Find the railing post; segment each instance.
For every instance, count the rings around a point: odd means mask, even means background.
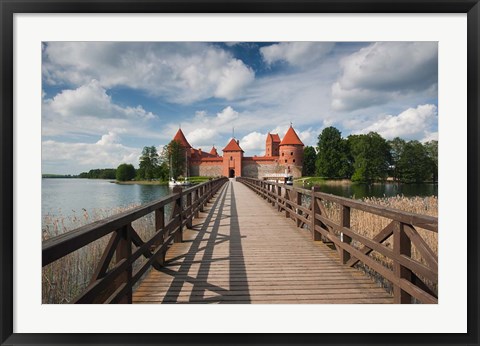
[[[187,228],[191,229],[192,227],[192,222],[193,216],[191,208],[192,206],[192,192],[188,192],[186,198],[186,208],[190,210],[188,214],[188,219],[186,225]]]
[[[350,228],[350,207],[345,206],[341,206],[341,221],[342,227],[349,228]],[[340,249],[342,263],[345,264],[349,261],[350,257],[350,253],[346,250]],[[352,240],[352,238],[342,233],[341,234],[341,241],[344,243],[350,244]]]
[[[405,224],[400,222],[398,226],[394,230],[394,252],[397,256],[402,255],[409,257],[411,256],[411,243],[410,239],[406,234],[404,230]],[[394,285],[394,303],[399,304],[411,304],[411,295],[401,289],[398,285]],[[412,276],[410,270],[404,267],[396,261],[394,261],[394,273],[397,278],[401,279],[405,279],[411,282]]]
[[[320,187],[316,186],[313,186],[311,190],[311,227],[310,225],[311,230],[312,240],[316,241],[320,241],[321,239],[321,234],[315,230],[316,225],[319,225],[319,221],[316,219],[316,215],[320,213],[320,209],[317,203],[316,199],[315,192],[320,191]]]
[[[199,189],[200,188],[195,189],[195,200],[196,210],[194,214],[194,217],[197,218],[199,217],[200,205],[199,206],[200,200],[199,202],[200,198]]]
[[[302,206],[302,195],[299,191],[295,191],[296,197],[296,202],[297,206]],[[302,215],[302,211],[297,208],[296,209],[296,214],[295,212],[296,222],[296,226],[299,227],[300,227],[301,223],[301,221],[298,217],[298,215]]]
[[[175,234],[174,239],[174,243],[178,243],[183,241],[183,229],[182,225],[183,221],[183,202],[182,187],[180,186],[175,186],[172,191],[174,194],[177,193],[179,194],[178,198],[176,199],[174,203],[174,207],[172,213],[172,217],[174,217],[178,214],[179,221],[178,222],[178,229]]]
[[[285,216],[286,218],[290,218],[289,205],[287,202],[290,201],[290,192],[288,188],[285,188],[285,197],[284,195],[285,202],[284,206],[285,208]]]
[[[199,189],[198,191],[199,199],[201,199],[201,202],[199,204],[199,212],[203,212],[204,210],[204,203],[203,199],[204,195],[204,191],[205,185],[202,185]]]
[[[277,185],[277,209],[280,213],[281,209],[281,186],[279,185]]]
[[[115,252],[116,254],[116,261],[117,263],[124,259],[128,260],[132,253],[132,245],[131,240],[130,225],[127,225],[118,230],[120,234],[121,238],[118,244]],[[120,304],[132,304],[132,265],[129,265],[125,272],[119,275],[115,281],[116,283],[115,285],[117,289],[124,282],[129,288],[128,292],[117,302]]]
[[[269,202],[273,205],[271,206],[275,206],[274,190],[275,186],[272,184],[270,184],[269,187],[268,191],[269,193]]]
[[[165,229],[165,219],[164,206],[163,206],[158,209],[155,210],[155,228],[156,232],[159,232]],[[167,234],[165,234],[155,243],[155,247],[156,246],[163,244],[165,239],[167,236]],[[162,265],[164,264],[165,258],[165,253],[164,251],[159,259],[158,257],[158,262]]]

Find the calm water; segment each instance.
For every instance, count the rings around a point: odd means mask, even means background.
[[[80,215],[86,212],[91,214],[96,210],[122,208],[146,203],[160,198],[169,194],[170,190],[168,186],[150,185],[120,185],[107,180],[81,179],[61,179],[42,179],[42,214],[47,215],[68,217],[74,214]],[[378,197],[402,195],[407,196],[429,196],[438,194],[438,184],[389,184],[366,185],[356,184],[332,185],[321,184],[321,191],[341,196],[359,198],[374,196]],[[309,185],[304,187],[310,189]]]
[[[86,212],[91,214],[96,210],[102,209],[123,208],[135,205],[144,204],[167,195],[170,193],[168,186],[150,185],[120,185],[108,180],[94,179],[66,179],[57,178],[53,179],[42,179],[42,215],[49,214],[53,216],[60,216],[67,217],[75,214],[80,215]]]
[[[359,199],[366,197],[390,197],[400,195],[407,197],[418,196],[424,197],[427,196],[438,196],[438,184],[409,184],[387,183],[382,184],[378,183],[369,185],[365,184],[340,184],[336,185],[332,184],[320,184],[320,191],[327,193],[345,197]],[[312,188],[309,185],[303,186],[299,183],[298,187],[303,187],[308,189]]]

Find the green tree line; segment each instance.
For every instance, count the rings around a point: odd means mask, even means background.
[[[114,168],[107,168],[105,169],[92,169],[87,172],[83,172],[79,174],[79,178],[100,179],[115,179],[116,177],[116,169]]]
[[[307,146],[304,150],[304,157],[303,176],[317,176],[332,179],[345,178],[357,182],[363,182],[368,183],[385,180],[389,177],[396,181],[408,183],[416,183],[430,181],[437,181],[438,173],[438,141],[430,141],[423,144],[416,140],[406,141],[398,137],[388,141],[374,131],[367,134],[353,135],[343,138],[340,131],[334,127],[326,127],[318,137],[317,148]]]
[[[186,172],[185,161],[185,157],[186,153],[184,148],[176,141],[172,141],[164,147],[161,153],[159,153],[155,146],[147,146],[143,148],[139,161],[139,168],[135,169],[133,165],[124,163],[118,166],[116,172],[116,179],[120,181],[137,180],[155,180],[166,181],[171,177],[177,179]]]
[[[167,181],[171,176],[174,180],[186,173],[185,161],[186,155],[185,149],[176,141],[172,140],[168,145],[164,147],[163,151],[159,154],[155,146],[145,146],[139,159],[139,168],[137,169],[131,164],[122,163],[115,169],[92,169],[87,172],[83,172],[79,174],[78,178],[103,179],[115,179],[119,181],[142,180],[154,180]]]

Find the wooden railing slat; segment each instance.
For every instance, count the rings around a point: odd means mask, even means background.
[[[101,278],[105,275],[113,257],[114,253],[121,238],[120,234],[116,231],[111,237],[95,271],[90,282],[91,283]]]
[[[310,191],[272,182],[260,182],[251,178],[239,178],[239,180],[268,200],[273,196],[279,212],[285,212],[285,217],[294,219],[299,227],[308,224],[311,230],[313,240],[321,240],[320,235],[333,243],[339,252],[342,262],[349,266],[353,266],[360,261],[394,284],[395,300],[400,303],[411,303],[411,296],[425,303],[437,303],[438,299],[429,287],[421,280],[417,274],[435,283],[438,281],[438,258],[433,251],[416,231],[415,226],[434,232],[438,232],[438,218],[424,215],[415,214],[323,193],[314,190]],[[350,229],[350,209],[355,209],[393,220],[372,239],[365,237]],[[333,202],[341,207],[341,226],[328,219],[325,206],[322,201]],[[369,256],[372,251],[376,251],[387,258],[393,260],[393,270],[389,269],[378,261]],[[421,257],[427,264],[427,266],[411,257],[412,244],[417,249]],[[311,197],[310,208],[306,208],[300,204],[303,195]],[[386,240],[394,234],[393,250],[382,244]],[[356,248],[349,243],[353,240],[358,241],[364,246],[360,249]],[[280,196],[283,189],[284,195]],[[272,193],[277,189],[278,193]]]
[[[396,224],[396,221],[392,221],[384,228],[374,237],[371,239],[375,242],[382,243],[390,237],[393,233],[393,228]],[[348,266],[353,267],[359,260],[354,257],[353,257],[345,264]],[[364,254],[368,255],[373,250],[365,245],[360,249]]]
[[[104,251],[90,283],[86,290],[75,299],[73,303],[131,303],[132,287],[139,278],[138,273],[144,273],[149,267],[163,264],[164,254],[173,240],[181,241],[181,232],[183,227],[190,226],[193,218],[198,216],[198,212],[203,210],[203,206],[212,196],[228,179],[220,178],[172,194],[161,199],[90,224],[45,241],[42,246],[42,266],[47,265],[58,259],[63,257],[104,236],[113,233]],[[155,234],[147,241],[143,241],[131,225],[132,222],[155,211]],[[142,255],[147,259],[142,267],[133,276],[132,269],[133,263]],[[165,206],[173,202],[175,203],[170,220],[165,224]],[[108,271],[114,252],[116,256],[116,264]],[[186,208],[183,209],[182,197],[186,195]],[[132,252],[132,244],[138,247]]]
[[[432,269],[438,270],[438,261],[434,253],[426,243],[422,237],[421,237],[413,226],[409,225],[405,225],[404,231],[423,258]]]

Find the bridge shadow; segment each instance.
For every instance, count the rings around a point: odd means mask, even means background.
[[[229,182],[224,186],[208,212],[206,217],[201,224],[193,226],[190,232],[197,232],[193,239],[184,241],[192,243],[185,254],[168,259],[165,266],[159,271],[174,277],[163,298],[163,303],[196,303],[200,304],[211,303],[250,303],[250,299],[247,276],[242,247],[242,239],[239,224],[233,184]],[[188,302],[183,292],[189,292]],[[228,260],[228,265],[223,263]],[[228,242],[228,252],[225,251],[227,247]]]

